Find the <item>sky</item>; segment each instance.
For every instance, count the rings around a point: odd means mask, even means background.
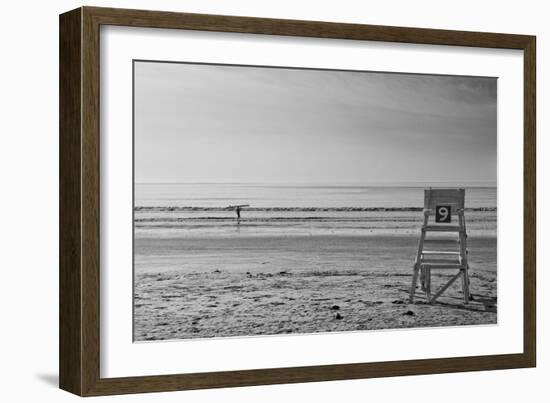
[[[134,166],[136,183],[234,182],[242,183],[369,184],[406,184],[495,185],[497,164],[497,78],[492,78],[317,70],[147,62],[134,62]]]

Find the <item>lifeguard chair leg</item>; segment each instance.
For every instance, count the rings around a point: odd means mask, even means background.
[[[424,290],[426,294],[427,301],[430,301],[431,297],[431,266],[429,265],[421,265],[424,270]]]
[[[409,302],[413,304],[414,297],[416,290],[418,278],[418,276],[420,268],[420,264],[415,263],[413,267],[413,273],[412,284],[410,294]]]
[[[411,289],[409,302],[412,303],[414,299],[414,296],[416,289],[418,279],[418,275],[420,270],[422,253],[426,234],[425,226],[427,225],[428,216],[425,212],[424,217],[424,221],[419,242],[418,249],[415,261],[413,268],[413,276]]]
[[[426,291],[426,268],[425,266],[421,264],[420,267],[420,288],[422,291]]]
[[[461,270],[462,274],[462,288],[464,300],[464,304],[468,304],[470,300],[469,283],[469,270],[467,245],[466,224],[464,214],[462,211],[459,215],[459,223],[461,228],[460,237],[460,257],[462,268]]]
[[[470,299],[469,280],[468,267],[466,264],[466,267],[462,270],[463,274],[462,282],[463,284],[463,289],[464,303],[467,304],[469,303]]]

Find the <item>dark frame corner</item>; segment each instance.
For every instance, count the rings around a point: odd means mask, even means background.
[[[320,381],[532,367],[536,365],[536,125],[536,40],[534,36],[319,22],[210,15],[87,7],[82,7],[60,15],[60,145],[60,271],[59,275],[60,325],[59,361],[60,365],[60,388],[81,396],[101,395]],[[497,355],[317,366],[118,378],[100,378],[99,258],[99,34],[101,25],[114,25],[312,37],[493,48],[519,49],[524,51],[524,353]]]

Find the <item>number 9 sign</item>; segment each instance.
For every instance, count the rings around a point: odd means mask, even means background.
[[[436,215],[435,219],[436,223],[450,223],[451,221],[451,206],[445,205],[438,205],[440,206],[436,206]]]

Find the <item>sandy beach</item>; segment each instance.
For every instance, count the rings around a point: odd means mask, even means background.
[[[229,213],[170,209],[137,209],[135,215],[135,252],[134,339],[138,341],[299,333],[489,324],[497,323],[496,212],[493,208],[467,211],[472,301],[465,306],[458,281],[433,305],[427,304],[424,294],[418,289],[414,304],[408,303],[412,269],[419,235],[422,213],[415,210],[330,211],[322,212],[263,211],[251,212],[239,224]],[[450,276],[450,272],[433,272],[432,288],[436,288]]]

